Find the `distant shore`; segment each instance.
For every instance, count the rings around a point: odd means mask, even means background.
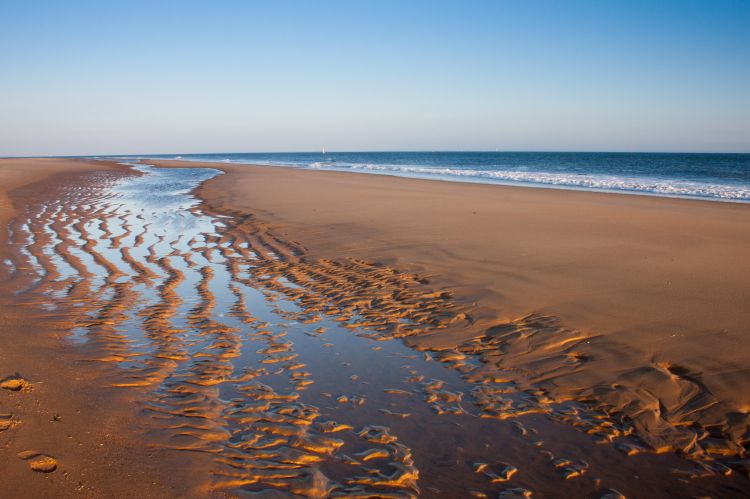
[[[382,152],[231,153],[137,156],[123,156],[128,160],[146,159],[161,160],[178,160],[222,164],[276,166],[316,170],[372,174],[453,182],[519,186],[677,198],[698,199],[726,202],[750,203],[750,154],[728,153],[719,154],[699,153],[595,152],[430,151]]]

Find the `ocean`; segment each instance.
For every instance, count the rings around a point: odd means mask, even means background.
[[[310,153],[243,153],[167,154],[140,156],[118,156],[118,158],[146,158],[175,159],[244,164],[254,164],[392,175],[398,176],[458,181],[619,192],[742,202],[750,202],[750,154],[674,153],[520,152],[314,152]]]

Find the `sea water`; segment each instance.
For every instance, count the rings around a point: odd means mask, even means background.
[[[232,153],[148,155],[139,157],[247,164],[256,164],[380,174],[446,180],[620,192],[744,202],[750,202],[750,154],[668,153],[531,152],[314,152],[310,153]]]

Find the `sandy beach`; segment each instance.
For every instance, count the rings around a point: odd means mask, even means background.
[[[104,162],[44,159],[2,160],[2,223],[11,229],[0,241],[5,261],[3,365],[22,390],[3,390],[2,412],[9,414],[2,453],[14,469],[2,478],[16,490],[74,492],[78,481],[91,496],[103,495],[114,482],[136,478],[144,496],[226,494],[280,490],[308,496],[443,497],[564,493],[591,497],[660,496],[701,493],[740,497],[748,485],[747,441],[750,422],[750,330],[750,206],[739,204],[614,194],[459,183],[260,166],[144,160],[143,164],[170,168],[137,170]],[[91,448],[116,438],[116,450],[90,461]],[[223,176],[203,169],[186,181],[173,167],[221,169]],[[423,426],[446,435],[440,444],[424,436]],[[56,469],[33,473],[27,468],[35,459]],[[184,197],[185,186],[195,187],[195,203]],[[159,205],[165,194],[183,204]],[[31,325],[37,333],[17,341]],[[163,194],[156,186],[181,186]]]

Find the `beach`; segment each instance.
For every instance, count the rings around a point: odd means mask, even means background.
[[[343,256],[376,261],[428,275],[432,286],[451,289],[461,300],[477,305],[473,315],[485,328],[488,323],[508,321],[534,313],[555,316],[567,326],[594,336],[605,336],[636,350],[643,361],[672,364],[702,375],[702,380],[714,394],[749,408],[748,387],[747,352],[737,346],[744,344],[750,321],[750,259],[750,205],[591,192],[480,185],[331,172],[318,172],[257,166],[202,163],[231,173],[206,183],[198,193],[214,209],[252,213],[278,226],[282,235],[301,244],[314,257],[334,259]],[[195,163],[155,162],[161,166],[191,166]],[[613,358],[612,373],[626,367]],[[459,333],[446,344],[468,339]]]
[[[311,496],[394,494],[390,497],[560,493],[608,497],[705,493],[740,497],[749,484],[746,446],[750,424],[750,258],[750,204],[479,184],[264,166],[142,160],[138,170],[106,161],[4,158],[2,204],[4,270],[5,370],[28,381],[23,390],[4,390],[1,409],[21,421],[0,434],[14,468],[7,483],[66,491],[60,471],[85,483],[91,496],[106,493],[109,481],[141,476],[142,494],[227,495],[273,489]],[[29,459],[11,457],[28,449],[57,461],[58,470],[26,477]],[[55,403],[67,428],[48,449],[40,447],[40,427],[57,427],[46,419]],[[95,463],[75,456],[115,435],[120,450]],[[21,342],[17,339],[31,323],[40,332]],[[66,431],[83,439],[76,449],[62,437]],[[424,434],[423,427],[446,435],[440,444]],[[101,469],[127,470],[113,479]]]

